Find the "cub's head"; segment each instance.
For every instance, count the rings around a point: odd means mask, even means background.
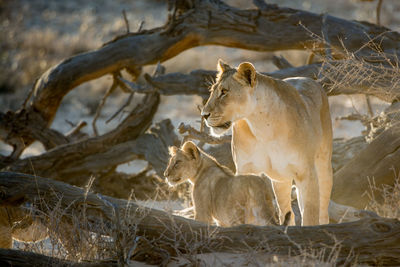
[[[212,128],[214,134],[220,135],[229,129],[232,123],[237,120],[244,118],[252,108],[250,101],[250,97],[256,84],[256,71],[253,65],[247,62],[241,63],[237,69],[231,67],[219,59],[217,67],[219,72],[215,84],[211,86],[210,96],[202,111],[202,115],[205,119],[208,126]]]
[[[200,152],[197,146],[191,141],[188,141],[183,144],[181,148],[173,146],[169,148],[170,157],[168,165],[165,171],[164,170],[164,175],[170,185],[176,185],[184,182],[189,179],[193,178],[196,174],[198,167],[200,159]]]

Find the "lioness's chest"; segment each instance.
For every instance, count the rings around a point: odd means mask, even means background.
[[[298,168],[303,164],[303,160],[299,152],[295,147],[292,147],[285,136],[277,136],[273,139],[257,139],[252,133],[249,128],[242,127],[238,128],[236,126],[233,130],[232,148],[233,158],[236,166],[237,172],[241,174],[248,173],[252,173],[256,174],[265,173],[273,179],[281,180],[281,178],[291,177],[292,178]]]

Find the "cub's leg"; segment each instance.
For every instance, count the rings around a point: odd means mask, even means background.
[[[195,220],[203,222],[210,224],[214,222],[213,221],[210,210],[207,205],[203,205],[206,203],[201,203],[196,204],[195,202],[194,207],[194,216]]]
[[[328,224],[329,220],[328,209],[330,201],[333,180],[332,175],[333,177],[331,162],[330,157],[321,157],[316,160],[316,168],[318,179],[319,184],[320,200],[320,205],[319,224]]]
[[[296,177],[296,185],[298,189],[299,193],[300,207],[302,215],[302,226],[317,225],[319,224],[320,197],[318,180],[315,168],[313,166],[310,171],[306,171],[304,175]]]
[[[5,225],[0,223],[0,248],[4,248],[9,249],[7,248],[12,248],[12,237],[11,228],[9,225]]]
[[[285,215],[290,211],[293,215],[293,212],[291,206],[291,198],[292,182],[291,180],[289,181],[280,182],[278,181],[274,181],[272,182],[273,186],[273,188],[280,211],[280,222],[283,223],[285,218]],[[294,216],[291,216],[290,222],[289,225],[295,225]]]

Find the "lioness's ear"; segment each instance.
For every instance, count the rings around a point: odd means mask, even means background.
[[[243,80],[247,83],[252,87],[254,87],[256,78],[256,72],[255,68],[252,63],[246,62],[245,62],[240,64],[237,70],[236,77],[242,80]]]
[[[226,71],[226,70],[233,69],[230,66],[221,59],[218,60],[217,69],[219,73],[220,74]]]
[[[186,153],[192,158],[198,160],[200,156],[200,152],[198,148],[193,142],[189,141],[188,141],[184,143],[182,147],[182,150]]]
[[[176,153],[178,149],[176,146],[170,146],[169,149],[169,154],[170,156],[174,156]]]

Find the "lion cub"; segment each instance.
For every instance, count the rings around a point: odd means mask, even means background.
[[[33,217],[26,211],[20,207],[0,207],[0,248],[12,248],[12,240],[13,238],[20,241],[27,242],[34,242],[42,240],[47,237],[47,228],[37,219]]]
[[[236,176],[227,168],[221,165],[213,158],[200,149],[192,142],[189,141],[184,143],[180,150],[176,147],[170,147],[170,153],[171,157],[164,174],[167,179],[169,184],[174,185],[182,183],[188,180],[193,184],[192,199],[194,204],[195,218],[197,220],[209,223],[215,221],[217,225],[226,227],[241,224],[268,225],[268,224],[279,225],[279,212],[274,203],[274,195],[271,184],[268,184],[269,181],[258,176],[248,175],[240,175]]]

